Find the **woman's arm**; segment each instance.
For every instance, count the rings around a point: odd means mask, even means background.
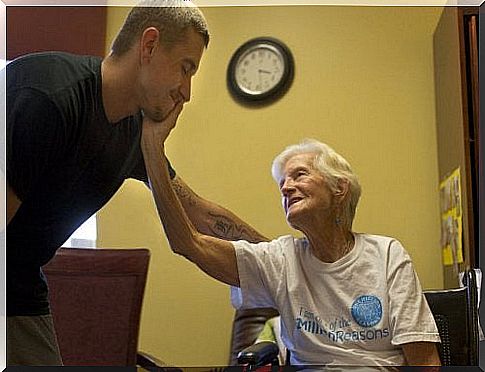
[[[172,181],[172,187],[181,203],[184,210],[191,222],[198,231],[206,235],[216,237],[225,240],[244,240],[254,243],[269,240],[251,226],[227,209],[198,195],[177,175]]]
[[[441,364],[439,356],[436,345],[436,343],[430,342],[413,342],[411,343],[407,343],[402,345],[404,354],[406,361],[407,365],[414,366],[440,366]]]
[[[174,111],[168,119],[160,124],[144,118],[141,144],[151,188],[160,218],[172,250],[193,262],[209,275],[218,280],[230,285],[239,286],[239,282],[235,251],[234,247],[230,242],[202,234],[197,231],[190,221],[173,189],[167,168],[164,150],[164,143],[166,138],[175,125],[178,112]]]

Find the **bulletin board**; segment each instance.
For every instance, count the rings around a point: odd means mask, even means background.
[[[462,224],[462,202],[461,183],[460,168],[457,168],[440,183],[440,198],[441,220],[441,243],[443,263],[446,267],[452,265],[458,267],[458,264],[463,263]]]

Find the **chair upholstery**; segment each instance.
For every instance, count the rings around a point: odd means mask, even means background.
[[[252,309],[236,310],[233,322],[230,352],[229,365],[238,365],[237,356],[240,351],[253,344],[262,330],[266,321],[271,318],[278,315],[277,310],[270,308],[256,308]]]
[[[42,268],[48,282],[50,304],[62,358],[65,365],[88,366],[135,366],[137,362],[137,350],[141,311],[148,269],[150,254],[147,249],[95,249],[61,248],[50,262]]]
[[[433,291],[425,291],[424,293],[434,317],[441,337],[441,343],[438,347],[442,365],[447,366],[478,366],[478,341],[479,335],[478,328],[477,289],[476,278],[474,270],[469,270],[464,273],[463,281],[464,287],[456,289],[452,289]]]

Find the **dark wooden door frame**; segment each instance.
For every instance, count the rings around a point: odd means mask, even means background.
[[[479,163],[479,148],[480,144],[479,131],[479,85],[478,72],[479,74],[478,44],[479,34],[478,29],[479,11],[479,7],[463,7],[458,10],[459,37],[460,45],[460,62],[462,85],[462,92],[464,136],[464,151],[466,163],[465,172],[467,192],[468,197],[466,201],[467,205],[468,216],[469,258],[468,264],[472,267],[477,267],[479,263]]]
[[[106,22],[107,6],[6,6],[6,59],[11,60],[21,55],[32,52],[49,51],[63,51],[78,54],[93,55],[103,57],[105,53],[106,33]]]

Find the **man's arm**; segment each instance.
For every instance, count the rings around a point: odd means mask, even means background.
[[[402,346],[407,365],[414,366],[440,366],[441,364],[439,356],[436,345],[436,343],[430,342],[413,342],[411,343],[403,344]]]
[[[197,195],[180,177],[176,176],[172,181],[172,186],[186,213],[195,228],[201,233],[226,240],[244,240],[255,243],[269,240],[252,227],[228,210]]]

